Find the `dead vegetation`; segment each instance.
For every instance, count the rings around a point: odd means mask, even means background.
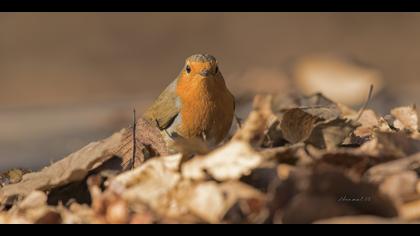
[[[123,129],[106,139],[89,144],[80,150],[37,172],[29,173],[15,170],[1,176],[0,200],[1,204],[0,223],[402,223],[417,222],[420,218],[420,182],[418,176],[420,164],[420,140],[418,115],[415,106],[399,107],[391,110],[389,115],[382,117],[370,109],[353,110],[320,94],[307,97],[273,94],[255,96],[252,112],[232,137],[214,150],[191,153],[194,148],[184,148],[187,152],[170,155],[157,129],[142,119],[137,120],[133,129]]]

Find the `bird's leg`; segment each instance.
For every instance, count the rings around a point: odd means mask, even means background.
[[[159,129],[162,130],[158,120],[156,118],[155,120],[156,124]],[[163,129],[163,131],[169,136],[167,137],[172,137],[167,130],[168,129]]]
[[[241,119],[236,115],[236,112],[234,115],[235,119],[238,129],[241,129],[242,127]]]
[[[207,142],[205,141],[207,141],[207,137],[205,133],[205,132],[200,133],[202,134],[202,137],[203,141]]]
[[[161,129],[159,122],[156,118],[155,120],[156,124],[159,129]]]

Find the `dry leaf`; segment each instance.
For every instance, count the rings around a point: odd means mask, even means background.
[[[370,109],[366,109],[368,110],[364,110],[360,117],[358,121],[361,125],[354,131],[354,136],[355,136],[362,139],[364,138],[368,138],[372,135],[374,128],[375,128],[380,126],[379,118],[377,114],[372,110]]]
[[[254,203],[259,202],[257,209],[246,209],[256,214],[261,213],[261,207],[264,206],[264,197],[261,193],[249,186],[238,182],[227,182],[220,185],[213,181],[207,182],[201,183],[193,187],[185,197],[184,203],[186,202],[188,209],[197,216],[209,223],[220,223],[224,219],[226,214],[230,214],[226,220],[233,216],[234,213],[238,214],[238,208],[234,209],[232,208],[242,200],[250,201],[254,201]]]
[[[336,117],[338,111],[333,110],[332,112],[329,108],[316,108],[305,110],[299,108],[295,108],[286,111],[281,122],[281,130],[284,138],[291,143],[306,142],[311,144],[319,148],[323,148],[332,149],[343,143],[343,142],[357,126],[354,122]]]
[[[34,191],[29,194],[24,200],[14,207],[7,212],[7,215],[4,215],[4,219],[0,215],[0,223],[8,223],[6,224],[15,223],[50,224],[58,224],[62,222],[62,219],[60,214],[57,210],[47,205],[47,198],[46,194],[40,191]]]
[[[392,115],[382,118],[372,110],[365,110],[356,123],[359,113],[320,94],[306,97],[293,96],[287,97],[278,94],[255,97],[253,111],[231,140],[208,152],[206,147],[194,142],[186,143],[187,149],[198,155],[169,155],[159,130],[155,126],[141,119],[137,121],[135,140],[131,129],[123,129],[112,137],[89,145],[79,151],[41,171],[24,175],[21,182],[8,185],[0,190],[0,196],[9,203],[0,207],[0,223],[306,223],[374,221],[385,222],[409,222],[420,219],[420,214],[418,209],[420,160],[417,155],[406,157],[411,154],[420,152],[420,141],[415,137],[413,108],[401,108],[392,111]],[[2,183],[18,182],[21,175],[9,175],[0,176]],[[12,201],[14,196],[26,196],[22,201]],[[137,148],[133,158],[133,145]],[[81,201],[83,195],[88,198]]]
[[[40,207],[47,205],[47,196],[44,192],[40,191],[32,191],[20,204],[19,202],[18,208],[23,210],[28,209],[32,209]]]
[[[377,165],[371,168],[365,173],[364,177],[367,181],[375,183],[379,183],[384,181],[388,177],[400,173],[407,171],[418,171],[420,167],[420,153],[418,153],[409,157],[408,157]]]
[[[222,219],[226,211],[226,207],[224,198],[223,193],[215,182],[206,182],[198,185],[191,191],[191,195],[188,200],[188,208],[190,211],[209,223],[219,223]]]
[[[358,178],[369,168],[376,163],[381,160],[376,160],[376,157],[373,157],[366,154],[361,153],[359,149],[339,149],[333,152],[321,152],[315,155],[317,160],[316,164],[325,163],[333,166],[339,170],[342,170],[350,176],[354,178]],[[313,155],[315,153],[310,153]]]
[[[110,151],[121,158],[121,170],[127,170],[138,166],[146,160],[152,157],[169,155],[169,151],[159,129],[153,124],[142,118],[139,118],[136,123],[136,151],[134,160],[133,164],[133,134],[132,129],[124,129],[121,131],[123,134],[123,139],[120,144]]]
[[[13,169],[7,171],[7,172],[0,174],[0,188],[7,185],[12,184],[14,184],[20,182],[24,174],[26,174],[30,172],[30,171],[23,169],[19,168],[15,168]]]
[[[395,206],[389,198],[379,192],[375,185],[354,180],[341,171],[329,165],[322,164],[315,166],[311,173],[302,172],[302,168],[293,170],[286,181],[280,182],[275,192],[271,209],[276,210],[274,214],[274,223],[309,223],[324,218],[328,218],[336,216],[360,214],[370,214],[387,217],[394,217],[398,214]]]
[[[275,119],[274,115],[273,115],[270,107],[271,105],[271,101],[272,97],[269,95],[266,96],[262,95],[257,95],[254,99],[253,107],[253,111],[249,115],[249,116],[243,125],[242,128],[237,131],[232,139],[239,140],[250,143],[253,147],[259,147],[264,139],[265,131],[272,119]]]
[[[289,224],[308,224],[320,219],[329,218],[336,216],[351,215],[355,215],[359,213],[357,210],[346,204],[340,204],[334,196],[324,195],[326,196],[309,194],[304,193],[294,197],[292,201],[284,211],[283,216],[282,223]],[[280,223],[279,221],[274,223]]]
[[[182,155],[177,154],[175,155],[155,158],[145,162],[144,164],[131,171],[126,172],[113,179],[110,184],[110,190],[120,194],[122,198],[129,202],[143,202],[155,209],[159,208],[162,200],[177,184],[180,180],[181,176],[178,172],[178,167],[181,161]]]
[[[273,147],[285,145],[286,140],[291,143],[303,142],[310,139],[312,144],[321,147],[332,148],[342,143],[354,128],[357,124],[349,120],[348,117],[353,117],[356,112],[344,105],[336,103],[319,93],[309,96],[298,96],[292,95],[287,97],[280,95],[273,96],[271,105],[272,113],[276,115],[277,120],[271,122],[264,142],[262,147]]]
[[[250,186],[240,182],[236,181],[231,181],[220,184],[220,188],[224,195],[226,200],[227,210],[224,215],[223,222],[234,223],[260,223],[264,222],[267,218],[269,213],[267,207],[267,200],[265,195],[261,192]]]
[[[292,144],[306,141],[311,135],[316,123],[319,121],[319,118],[308,113],[298,108],[294,108],[286,111],[283,117],[281,124],[281,130],[284,138]]]
[[[89,172],[97,167],[112,157],[111,149],[119,145],[123,137],[121,132],[119,132],[106,139],[96,142],[92,142],[77,152],[71,154],[67,157],[38,172],[35,172],[24,175],[20,183],[6,186],[0,190],[0,202],[4,202],[9,198],[15,196],[25,196],[35,190],[39,190],[43,191],[62,186],[75,181],[79,181],[85,178]]]
[[[417,180],[417,173],[414,171],[405,171],[387,177],[379,184],[379,188],[382,193],[386,194],[392,198],[397,205],[403,202],[408,198],[412,197],[416,194]]]
[[[83,224],[92,223],[96,224],[101,223],[103,224],[106,223],[105,219],[103,218],[98,217],[98,216],[93,209],[86,205],[81,205],[77,203],[72,203],[74,204],[71,204],[69,208],[68,208],[61,206],[58,207],[59,212],[60,212],[63,219],[63,223],[66,224]]]
[[[420,220],[420,200],[416,200],[405,204],[400,207],[399,212],[400,216],[402,219],[411,221],[416,220]]]
[[[326,123],[322,123],[316,126],[313,130],[310,137],[308,138],[307,143],[311,144],[319,148],[324,148],[328,150],[332,150],[342,144],[358,126],[358,124],[350,120],[340,119],[336,119]]]
[[[408,155],[416,153],[420,151],[420,140],[413,139],[402,133],[398,132],[386,132],[374,131],[372,139],[364,143],[360,148],[361,151],[372,156],[380,157],[382,159],[395,159],[402,158]]]
[[[13,216],[10,214],[6,212],[0,212],[0,224],[30,224],[31,222],[23,217],[24,216]]]
[[[250,174],[251,170],[257,167],[262,162],[262,156],[252,149],[250,145],[244,142],[235,140],[210,153],[206,156],[198,156],[182,165],[182,177],[197,180],[202,180],[206,179],[208,175],[219,181],[236,180],[240,178],[241,176]]]
[[[359,215],[357,216],[347,216],[337,217],[326,219],[315,221],[314,224],[405,224],[409,222],[405,221],[395,218],[386,218],[368,215]]]
[[[400,130],[407,130],[411,132],[417,132],[419,129],[419,120],[417,111],[415,106],[407,106],[405,107],[401,107],[395,108],[391,110],[391,115],[394,116],[395,120],[393,123],[394,127]]]
[[[269,161],[272,160],[277,162],[278,163],[295,163],[300,160],[299,159],[299,154],[297,153],[303,149],[305,145],[302,143],[297,143],[299,144],[292,145],[288,145],[279,147],[269,148],[264,148],[264,149],[260,151],[260,153],[263,157],[265,161]]]
[[[98,172],[107,169],[114,169],[121,170],[131,168],[130,161],[132,160],[133,140],[131,131],[127,129],[124,129],[103,140],[91,143],[78,151],[71,154],[65,158],[40,171],[24,175],[21,182],[5,187],[0,190],[0,203],[8,201],[15,196],[24,196],[35,190],[57,190],[54,194],[54,198],[74,197],[71,193],[76,189],[81,189],[79,181],[81,181],[93,170],[99,167]],[[158,155],[167,154],[166,145],[162,138],[160,133],[157,128],[143,119],[137,120],[136,139],[136,145],[137,149],[136,160],[141,161],[137,165],[146,159]],[[106,163],[114,156],[120,157],[120,161]],[[75,184],[64,189],[59,188],[71,183]]]
[[[281,137],[293,144],[295,143],[304,142],[314,145],[319,148],[323,148],[332,149],[341,144],[359,124],[342,116],[342,111],[346,112],[346,114],[355,114],[344,106],[335,103],[321,94],[320,93],[311,96],[298,98],[294,99],[296,108],[288,108],[275,112],[279,120],[280,120]],[[270,127],[269,132],[269,136],[272,138],[276,136],[271,133],[280,133],[275,127]],[[280,105],[274,105],[277,107]]]

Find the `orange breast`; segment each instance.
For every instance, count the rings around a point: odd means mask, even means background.
[[[186,138],[197,137],[202,137],[202,133],[204,133],[208,141],[212,141],[216,144],[223,140],[230,128],[233,119],[234,111],[234,99],[233,97],[226,87],[223,78],[196,78],[188,80],[184,78],[180,78],[177,87],[176,92],[180,99],[181,103],[180,116],[181,114],[181,123],[178,130],[179,134]]]

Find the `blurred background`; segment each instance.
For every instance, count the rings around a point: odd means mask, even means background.
[[[131,123],[132,108],[136,107],[139,115],[178,74],[184,63],[185,58],[194,53],[206,52],[216,56],[227,84],[239,101],[239,115],[245,119],[253,94],[263,92],[286,92],[295,91],[305,94],[320,91],[333,99],[358,109],[365,100],[370,83],[375,85],[375,96],[370,106],[385,114],[392,106],[420,103],[420,65],[420,14],[413,13],[219,13],[0,13],[0,171],[17,166],[34,170],[59,159],[93,141],[106,137]]]

